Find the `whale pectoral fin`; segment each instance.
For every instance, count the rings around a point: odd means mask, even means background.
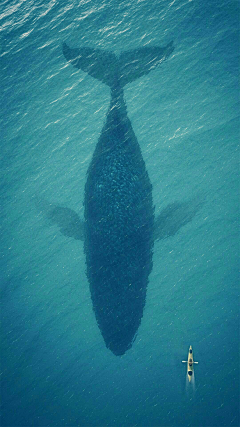
[[[57,224],[60,228],[60,232],[65,236],[72,237],[77,240],[84,240],[84,223],[79,217],[77,213],[71,209],[52,204],[45,200],[41,199],[36,199],[36,205],[39,210],[43,212],[46,216],[53,224]]]
[[[181,227],[185,225],[192,220],[195,215],[200,207],[200,202],[192,201],[186,202],[175,202],[167,206],[159,215],[155,220],[154,233],[154,240],[161,240],[174,235],[179,231]]]
[[[68,237],[72,237],[76,240],[83,240],[84,232],[84,226],[83,222],[79,217],[76,212],[68,208],[58,206],[54,206],[54,207],[51,211],[48,216],[51,221],[56,224],[60,227],[60,231],[63,235]]]

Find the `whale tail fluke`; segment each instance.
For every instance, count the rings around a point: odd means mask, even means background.
[[[91,76],[106,84],[111,87],[112,87],[114,83],[116,64],[117,66],[117,58],[114,53],[113,53],[99,49],[95,49],[86,47],[82,48],[75,48],[71,49],[65,42],[62,46],[64,57],[76,68],[78,68],[87,73]]]
[[[165,47],[145,47],[124,52],[118,57],[112,52],[97,49],[82,47],[84,48],[75,48],[71,49],[65,42],[62,46],[64,57],[75,67],[80,69],[95,78],[113,88],[117,80],[123,88],[127,84],[137,79],[142,76],[147,74],[163,61],[170,56],[174,49],[172,41]]]
[[[121,54],[119,58],[120,79],[122,87],[147,74],[155,68],[170,56],[174,49],[172,40],[167,46],[163,48],[154,46],[152,47],[145,47],[137,49],[126,51]]]

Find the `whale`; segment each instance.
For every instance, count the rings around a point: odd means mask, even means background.
[[[114,53],[88,47],[70,48],[66,43],[62,43],[63,54],[69,64],[97,79],[110,88],[110,103],[104,125],[94,151],[87,173],[84,196],[84,217],[83,222],[76,213],[69,208],[45,203],[45,209],[49,218],[58,225],[63,234],[84,241],[84,250],[86,258],[86,272],[89,284],[93,310],[99,328],[107,348],[116,356],[122,356],[132,347],[143,316],[149,279],[153,264],[152,260],[153,256],[154,240],[163,239],[174,234],[195,215],[197,209],[187,210],[186,203],[173,203],[163,210],[159,217],[155,220],[152,192],[152,187],[139,144],[128,116],[124,95],[124,86],[147,74],[168,58],[174,50],[173,41],[163,47],[145,47],[123,52],[118,57]]]

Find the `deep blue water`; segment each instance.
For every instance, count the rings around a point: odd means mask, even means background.
[[[1,344],[2,352],[1,374],[2,426],[15,427],[77,426],[82,427],[239,426],[239,301],[238,297],[239,237],[238,229],[239,215],[239,5],[237,1],[121,1],[77,0],[70,2],[9,0],[0,3],[1,98],[1,218],[2,226],[1,287]],[[37,196],[73,209],[83,218],[83,201],[86,173],[105,119],[110,100],[109,88],[82,72],[67,65],[61,49],[61,42],[66,40],[72,47],[89,46],[116,52],[151,45],[165,45],[174,39],[175,49],[171,57],[155,70],[126,87],[124,92],[130,120],[137,136],[151,181],[156,215],[174,201],[201,200],[197,215],[173,236],[155,243],[153,261],[143,318],[133,347],[122,357],[115,357],[105,346],[93,313],[86,271],[83,243],[63,236],[37,208],[35,202]],[[195,388],[186,386],[186,366],[180,362],[186,358],[190,343],[199,364],[195,366]]]

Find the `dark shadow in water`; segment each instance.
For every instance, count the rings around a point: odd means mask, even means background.
[[[86,257],[87,273],[95,316],[106,345],[115,355],[123,355],[132,345],[141,321],[145,304],[148,278],[152,268],[152,258],[154,239],[162,239],[173,235],[184,225],[192,219],[198,209],[187,203],[176,202],[166,207],[154,223],[154,208],[152,198],[152,188],[138,142],[127,114],[123,91],[125,85],[146,74],[166,59],[174,50],[172,41],[165,47],[147,47],[123,53],[118,58],[112,53],[90,48],[71,49],[64,42],[63,47],[64,56],[74,67],[79,68],[109,86],[111,90],[111,100],[105,123],[88,169],[84,200],[84,221],[81,221],[77,214],[70,209],[38,201],[38,204],[52,222],[57,224],[64,235],[80,240],[84,240],[84,249]]]

